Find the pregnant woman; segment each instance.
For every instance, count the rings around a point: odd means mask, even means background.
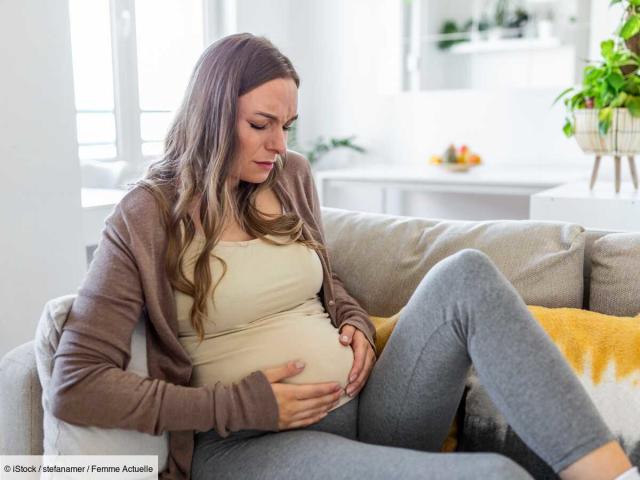
[[[406,478],[411,479],[531,479],[524,470],[504,456],[488,453],[438,453],[460,401],[467,373],[472,363],[495,404],[526,443],[564,479],[639,479],[638,475],[562,357],[531,315],[515,290],[482,252],[466,249],[442,261],[423,278],[402,313],[382,355],[376,360],[374,329],[366,313],[348,293],[333,271],[325,246],[319,201],[307,160],[286,148],[287,132],[296,118],[299,78],[289,60],[265,39],[239,33],[222,39],[207,48],[196,65],[183,102],[167,135],[164,155],[128,193],[107,220],[99,247],[67,320],[56,355],[53,377],[53,414],[76,424],[133,429],[152,434],[170,433],[170,458],[161,478],[182,479]],[[132,330],[140,317],[146,322],[149,379],[126,371]]]

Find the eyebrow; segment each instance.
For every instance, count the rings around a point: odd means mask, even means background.
[[[262,112],[258,111],[260,112],[255,112],[255,114],[263,116],[272,120],[276,120],[277,122],[278,118],[274,115],[266,112]],[[286,122],[284,123],[290,123],[297,119],[298,118],[298,114],[296,114],[296,115]]]

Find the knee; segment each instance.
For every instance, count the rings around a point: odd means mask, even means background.
[[[475,268],[482,269],[488,267],[493,267],[493,263],[489,256],[480,250],[471,248],[465,248],[457,252],[447,258],[452,264],[461,265],[469,270]]]
[[[482,476],[486,478],[498,480],[532,480],[533,477],[522,467],[518,464],[504,455],[491,453],[484,455],[485,462],[482,469],[487,471]]]
[[[459,282],[476,284],[480,278],[486,277],[486,275],[495,273],[496,268],[491,259],[484,253],[477,249],[465,248],[447,257],[438,263],[434,268],[439,276],[443,276],[446,283]]]

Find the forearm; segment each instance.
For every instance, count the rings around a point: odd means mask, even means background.
[[[102,427],[131,429],[154,435],[158,435],[166,431],[185,430],[205,431],[215,428],[222,437],[230,432],[248,428],[262,430],[277,430],[278,418],[278,406],[269,383],[262,372],[255,372],[231,387],[218,384],[212,387],[193,387],[177,385],[158,379],[145,378],[107,363],[85,346],[87,339],[74,332],[65,332],[57,351],[51,383],[52,413],[57,417],[70,423]]]

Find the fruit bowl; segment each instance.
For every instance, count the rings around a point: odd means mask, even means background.
[[[443,155],[433,155],[431,158],[429,163],[440,167],[452,172],[465,172],[476,166],[480,165],[482,161],[480,156],[471,152],[469,148],[465,145],[462,145],[458,150],[454,145],[450,145],[444,153]]]
[[[455,163],[457,164],[451,163],[442,163],[444,164],[440,164],[440,167],[453,172],[465,172],[469,170],[474,166],[472,165],[461,163]]]

